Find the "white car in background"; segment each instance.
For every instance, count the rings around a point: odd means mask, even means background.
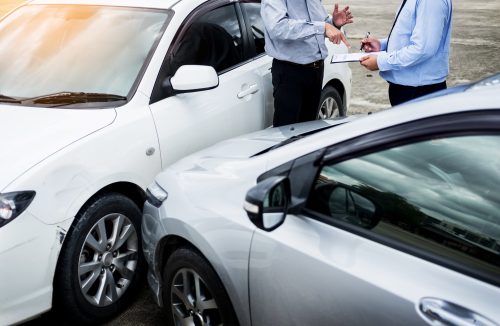
[[[186,155],[223,139],[270,126],[273,113],[270,68],[272,59],[264,54],[259,1],[213,0],[34,0],[16,9],[0,21],[0,122],[2,137],[0,168],[0,325],[17,323],[42,313],[56,305],[68,316],[79,322],[97,323],[113,316],[132,298],[143,268],[140,237],[141,211],[147,186],[162,168]],[[326,65],[322,116],[344,115],[349,104],[351,73],[347,65]],[[345,46],[329,46],[332,52],[347,53]]]
[[[478,84],[445,91],[448,95],[419,101],[364,117],[312,122],[269,129],[227,140],[180,160],[163,171],[148,188],[148,197],[143,214],[143,248],[149,267],[148,280],[157,301],[164,308],[169,325],[449,325],[500,325],[500,74]]]

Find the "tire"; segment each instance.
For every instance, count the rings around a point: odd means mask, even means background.
[[[322,90],[319,109],[318,119],[328,119],[333,118],[339,116],[345,116],[346,114],[344,105],[341,97],[337,90],[332,86],[327,86]]]
[[[68,233],[60,254],[54,282],[54,292],[55,309],[60,311],[64,318],[78,324],[93,324],[103,322],[116,315],[130,303],[139,289],[145,263],[142,254],[140,238],[141,212],[133,201],[121,194],[112,193],[99,196],[87,204],[76,217],[74,222]]]
[[[223,286],[216,273],[205,259],[193,250],[186,248],[180,248],[173,253],[168,260],[163,270],[163,277],[164,283],[163,292],[164,308],[166,312],[167,320],[167,325],[175,326],[182,325],[181,321],[190,322],[194,325],[239,325],[229,298]],[[199,295],[196,294],[196,284],[198,282]]]

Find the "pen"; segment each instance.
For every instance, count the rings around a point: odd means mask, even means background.
[[[370,34],[370,32],[367,32],[364,39],[365,39],[369,38]],[[364,46],[363,42],[361,45],[360,51],[362,51]]]

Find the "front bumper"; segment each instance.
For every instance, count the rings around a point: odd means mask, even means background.
[[[58,255],[66,233],[63,229],[57,226],[45,224],[26,211],[13,221],[0,229],[0,325],[18,323],[40,314],[50,309],[52,304],[52,294],[53,290],[52,283]]]

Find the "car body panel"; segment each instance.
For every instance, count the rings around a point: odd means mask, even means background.
[[[5,262],[0,265],[0,278],[4,281],[0,282],[0,292],[8,295],[0,295],[0,324],[7,325],[18,323],[51,308],[52,294],[52,282],[58,255],[68,228],[70,223],[62,223],[58,225],[47,225],[28,212],[24,212],[22,217],[13,221],[6,227],[0,229],[0,261]],[[19,268],[18,261],[26,261],[28,265],[24,268]],[[15,298],[8,293],[16,293]]]
[[[250,245],[254,228],[241,207],[224,205],[228,201],[241,201],[251,184],[241,184],[238,177],[253,174],[256,170],[265,171],[266,165],[265,160],[256,159],[260,163],[251,165],[252,169],[244,162],[236,162],[219,170],[215,174],[207,172],[212,169],[199,165],[194,165],[179,176],[175,171],[160,176],[159,183],[172,185],[168,187],[169,197],[169,202],[174,202],[178,204],[168,206],[167,214],[156,215],[157,210],[146,202],[144,207],[143,224],[143,246],[146,258],[155,269],[155,273],[149,273],[148,277],[150,284],[158,295],[157,300],[162,304],[162,298],[159,288],[154,288],[162,285],[160,266],[155,264],[162,258],[162,252],[157,246],[157,241],[165,241],[171,234],[186,239],[193,245],[200,250],[204,257],[208,259],[222,281],[232,302],[241,325],[251,325],[250,320],[248,294],[246,290],[242,290],[242,284],[248,283],[248,275],[247,270]],[[203,184],[194,188],[177,188],[177,184],[169,181],[180,176],[184,181],[203,179]],[[194,198],[200,198],[214,203],[214,207],[222,207],[222,211],[212,211],[203,209],[196,205],[190,205]],[[219,195],[224,189],[232,189],[223,199]]]
[[[426,325],[419,312],[420,299],[431,297],[458,304],[493,320],[500,320],[497,303],[500,296],[500,289],[496,287],[362,237],[312,219],[305,215],[288,215],[283,225],[272,232],[257,230],[253,238],[249,269],[252,321],[255,325],[274,324],[299,325],[328,324],[334,321],[339,324],[366,325],[376,324],[383,325],[405,324],[410,325]]]
[[[46,108],[35,108],[0,105],[0,114],[2,118],[2,132],[7,136],[2,145],[3,158],[0,162],[0,191],[13,181],[11,176],[19,176],[50,155],[98,130],[110,125],[116,117],[115,109],[91,110],[62,110]],[[14,164],[13,160],[8,158],[16,158]]]
[[[255,60],[219,76],[219,85],[216,89],[193,93],[180,94],[155,103],[150,106],[155,120],[161,147],[163,167],[172,163],[179,158],[210,145],[217,141],[241,134],[242,131],[247,132],[255,131],[271,124],[265,115],[263,93],[258,91],[243,98],[239,99],[237,94],[254,85],[260,90],[262,86],[258,77],[254,72]],[[171,139],[183,139],[178,142],[167,141]],[[223,97],[227,98],[223,103],[219,100]],[[226,121],[225,126],[221,125],[220,121]],[[173,115],[177,119],[170,119]]]

